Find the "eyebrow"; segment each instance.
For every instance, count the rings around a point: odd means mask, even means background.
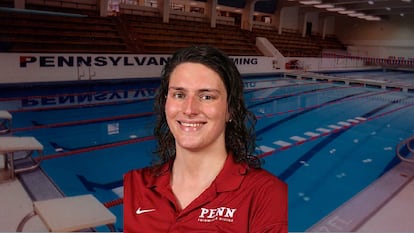
[[[198,92],[212,92],[221,93],[220,90],[216,89],[202,88],[204,89],[199,89]],[[170,86],[168,89],[169,90],[173,89],[174,90],[186,90],[185,88],[181,87]]]

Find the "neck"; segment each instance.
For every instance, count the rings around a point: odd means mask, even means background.
[[[226,151],[217,150],[213,151],[215,153],[209,153],[205,151],[202,153],[197,153],[186,151],[178,150],[173,164],[171,178],[171,187],[177,199],[177,202],[181,209],[183,209],[205,190],[208,188],[223,168],[227,155]]]
[[[210,153],[207,152],[197,153],[185,151],[178,151],[173,165],[173,176],[178,179],[191,180],[202,180],[211,178],[215,178],[221,170],[226,160],[227,156],[227,152],[225,151]]]

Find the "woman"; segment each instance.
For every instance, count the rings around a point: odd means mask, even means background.
[[[155,110],[158,115],[157,125],[154,131],[158,141],[158,150],[159,162],[153,166],[128,172],[124,178],[124,232],[287,232],[287,185],[268,172],[260,168],[260,161],[252,155],[255,149],[255,140],[254,127],[256,120],[253,114],[247,110],[243,98],[243,84],[240,74],[232,61],[220,51],[212,47],[204,46],[194,46],[177,51],[163,70],[161,83],[155,99]]]

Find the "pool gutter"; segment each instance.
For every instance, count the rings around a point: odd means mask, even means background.
[[[60,189],[56,186],[52,180],[48,177],[40,166],[39,168],[32,171],[20,173],[18,176],[21,183],[32,200],[35,201],[46,200],[54,198],[59,198],[64,196]],[[33,159],[30,158],[19,161],[16,165],[17,168],[23,164],[33,164]]]

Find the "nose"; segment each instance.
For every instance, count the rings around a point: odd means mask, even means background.
[[[196,96],[192,96],[192,97],[187,98],[184,104],[184,114],[189,115],[195,115],[199,113],[200,102],[198,100]]]

